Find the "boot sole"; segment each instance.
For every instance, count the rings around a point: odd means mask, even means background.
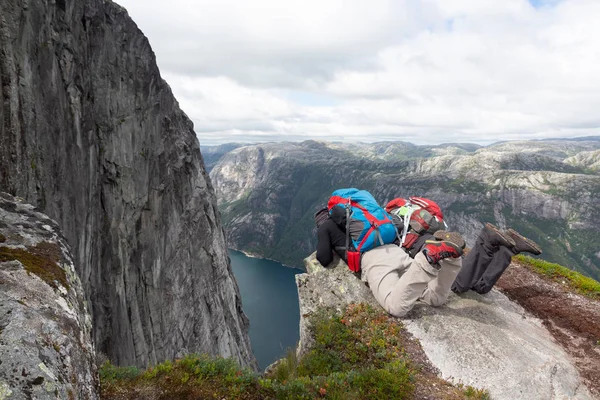
[[[433,235],[436,240],[443,241],[451,242],[452,243],[461,249],[461,250],[465,248],[465,242],[461,235],[457,232],[450,232],[441,230],[436,232]]]
[[[516,231],[512,229],[508,229],[509,235],[517,237],[534,250],[534,252],[527,250],[525,250],[535,255],[539,255],[542,254],[542,251],[538,244],[533,241],[523,236]]]
[[[497,227],[494,225],[490,223],[486,223],[486,228],[493,231],[494,232],[507,243],[502,244],[507,247],[513,247],[517,244],[516,243],[511,237],[503,232]]]

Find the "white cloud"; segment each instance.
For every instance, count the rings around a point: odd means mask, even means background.
[[[303,1],[173,0],[167,5],[156,0],[120,0],[153,44],[161,70],[187,114],[192,118],[203,145],[238,140],[299,140],[310,138],[365,141],[403,139],[419,143],[436,143],[452,141],[487,143],[503,139],[581,136],[600,133],[600,52],[596,51],[600,32],[600,1],[594,0],[535,1],[537,8],[525,0],[357,0]]]

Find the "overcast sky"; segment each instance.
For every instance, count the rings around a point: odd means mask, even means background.
[[[170,84],[182,108],[193,121],[202,146],[229,142],[315,139],[356,141],[405,140],[415,143],[470,142],[486,144],[500,140],[600,135],[600,0],[176,0],[119,0],[149,39],[156,54],[163,78]]]

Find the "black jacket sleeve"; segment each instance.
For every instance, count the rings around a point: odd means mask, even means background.
[[[327,222],[326,224],[321,225],[317,231],[317,252],[316,257],[319,262],[322,266],[327,267],[333,260],[333,252],[329,229]]]

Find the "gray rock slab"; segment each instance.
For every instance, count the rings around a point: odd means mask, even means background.
[[[420,303],[402,320],[411,334],[418,339],[433,365],[439,369],[443,378],[455,382],[486,389],[490,392],[492,399],[505,400],[592,399],[590,394],[569,357],[537,318],[530,315],[521,307],[499,292],[494,290],[485,296],[471,292],[460,296],[452,294],[447,304],[436,308]],[[345,263],[337,258],[332,268],[322,268],[313,254],[304,260],[307,273],[296,276],[300,303],[300,354],[306,351],[312,343],[307,317],[319,307],[331,307],[341,310],[348,304],[363,302],[378,306],[366,284],[349,271]]]
[[[43,399],[97,399],[98,380],[91,334],[91,320],[80,280],[76,273],[70,250],[54,221],[42,214],[34,211],[33,207],[0,192],[0,290],[0,400]],[[24,266],[25,256],[12,259],[12,250],[32,256],[32,250],[39,256],[46,256],[58,261],[54,264],[64,273],[64,279],[52,279],[59,274],[49,276],[28,272]],[[37,252],[42,245],[45,251]]]
[[[578,372],[561,346],[554,341],[551,335],[543,326],[540,320],[530,315],[518,305],[499,292],[494,290],[485,296],[472,292],[459,296],[453,295],[445,306],[433,308],[421,303],[403,320],[409,332],[419,339],[425,352],[433,364],[440,370],[442,377],[456,383],[462,383],[489,390],[493,399],[540,399],[591,399],[590,393],[583,384]]]

